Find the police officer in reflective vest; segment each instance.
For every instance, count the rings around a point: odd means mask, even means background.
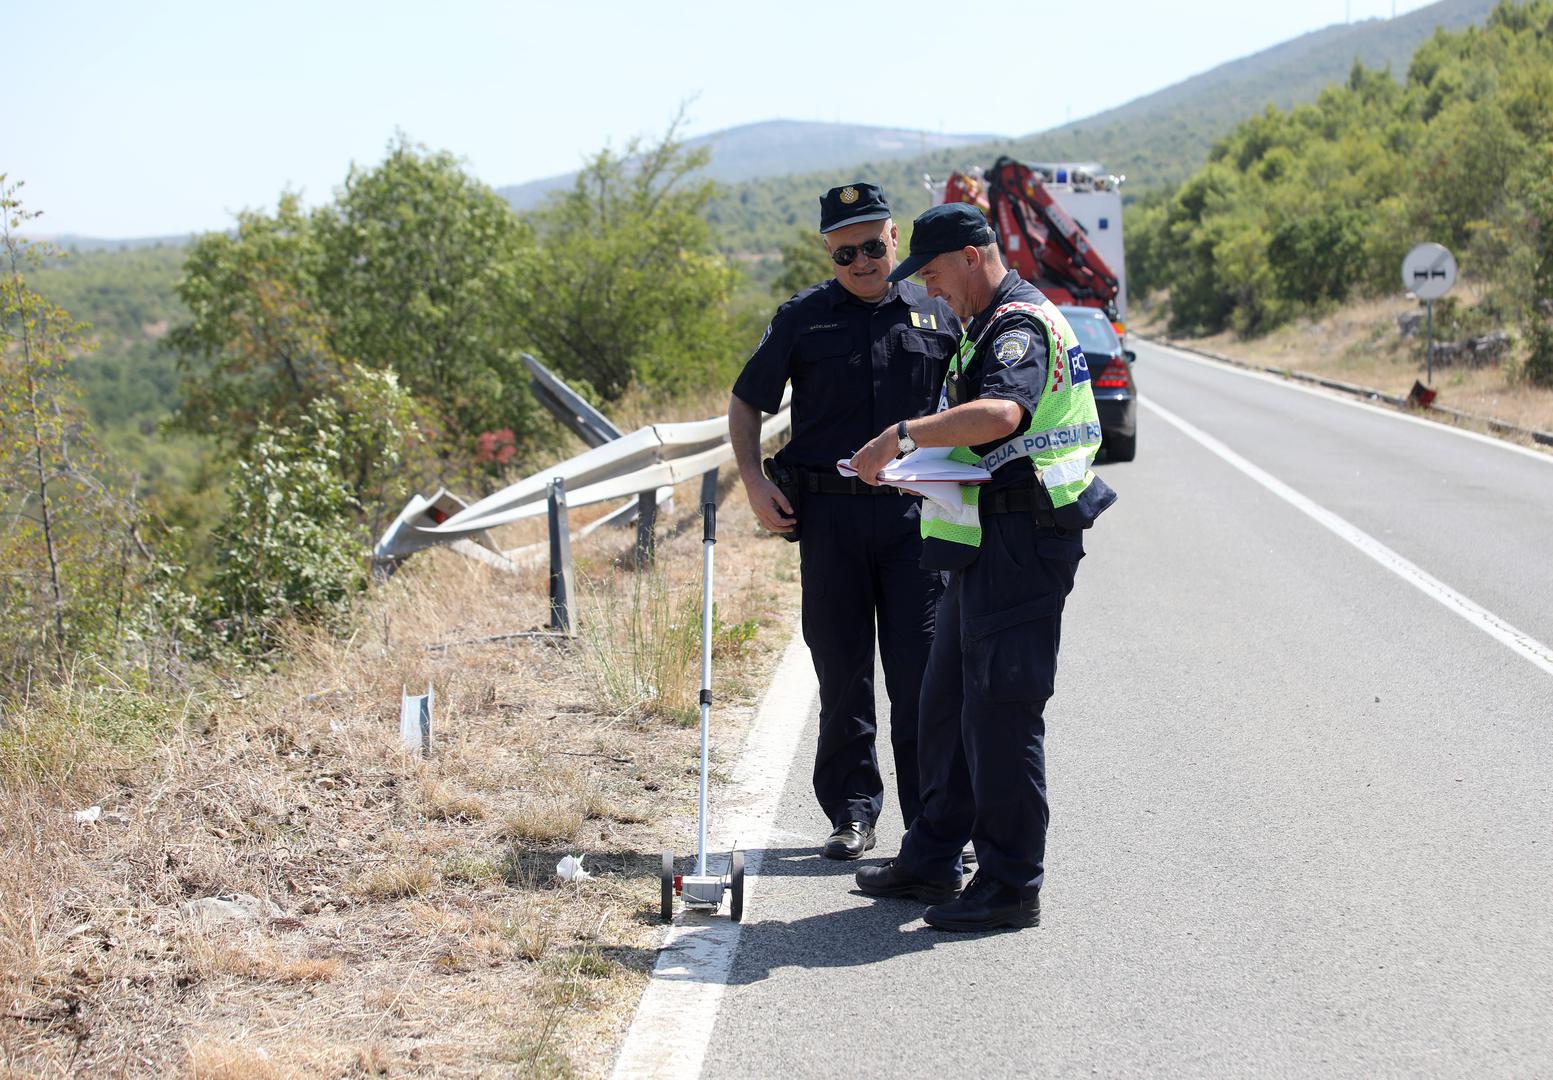
[[[874,828],[883,807],[883,785],[875,748],[875,628],[890,707],[890,732],[902,818],[909,825],[920,810],[917,743],[919,692],[932,634],[933,613],[942,587],[939,575],[920,567],[919,499],[838,475],[835,463],[854,454],[884,423],[933,411],[960,329],[949,307],[912,282],[892,283],[898,233],[883,193],[873,184],[857,183],[832,189],[821,198],[820,229],[836,276],[798,293],[779,308],[733,388],[729,409],[730,437],[749,500],[762,526],[800,542],[803,632],[818,676],[820,716],[813,785],[832,832],[821,853],[834,859],[855,859],[874,846]],[[787,382],[793,387],[791,439],[761,473],[760,413],[776,413]]]
[[[969,203],[934,206],[915,221],[910,254],[891,278],[919,274],[932,296],[944,298],[967,325],[935,415],[888,424],[851,462],[870,483],[892,458],[919,447],[951,447],[951,459],[984,465],[993,475],[985,486],[962,485],[954,505],[923,504],[924,563],[949,572],[922,692],[919,752],[924,806],[891,863],[858,871],[857,884],[868,895],[914,898],[929,904],[925,921],[944,930],[970,930],[1038,925],[1048,814],[1044,760],[1045,706],[1054,689],[1062,610],[1083,553],[1082,533],[1114,499],[1116,493],[1089,470],[1101,440],[1085,356],[1065,318],[1036,288],[1006,269],[985,216]],[[969,838],[980,866],[962,893],[960,852]]]

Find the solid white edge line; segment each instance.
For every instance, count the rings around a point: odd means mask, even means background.
[[[1330,388],[1311,386],[1263,371],[1245,368],[1142,338],[1142,342],[1173,357],[1241,376],[1255,379],[1342,405],[1364,410],[1395,420],[1453,434],[1483,444],[1511,451],[1545,463],[1553,464],[1553,454],[1456,426],[1447,422],[1409,415],[1388,406],[1375,405]]]
[[[1139,399],[1145,407],[1223,460],[1316,521],[1375,561],[1548,674],[1553,675],[1553,650],[1457,592],[1346,520],[1316,503],[1240,456],[1218,440],[1172,412],[1146,399]]]
[[[683,913],[669,930],[612,1072],[615,1080],[669,1077],[684,1080],[699,1077],[740,936],[740,926],[728,917],[727,901],[718,914]],[[715,808],[709,809],[709,828],[715,828],[716,842],[709,838],[709,872],[715,872],[711,853],[729,851],[736,845],[745,852],[744,913],[749,917],[774,819],[818,687],[809,652],[798,631],[788,644],[760,707],[726,792],[749,800],[731,819],[721,820]]]

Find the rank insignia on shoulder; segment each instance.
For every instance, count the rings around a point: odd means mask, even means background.
[[[1010,366],[1022,359],[1028,351],[1031,343],[1031,334],[1024,330],[1011,330],[997,337],[993,343],[993,355],[998,362],[1006,366]]]
[[[911,311],[911,321],[913,326],[920,329],[937,330],[936,314],[930,313],[920,313],[916,311]]]

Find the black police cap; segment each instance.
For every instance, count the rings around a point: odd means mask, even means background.
[[[994,241],[995,236],[983,213],[971,203],[954,202],[933,206],[914,221],[910,244],[910,254],[888,277],[891,282],[901,281],[915,273],[928,262],[942,253],[960,250],[967,246],[981,247]]]
[[[855,223],[886,219],[892,215],[881,189],[876,185],[865,183],[856,183],[845,186],[833,188],[821,197],[820,233],[827,233]]]

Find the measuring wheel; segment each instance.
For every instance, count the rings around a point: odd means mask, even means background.
[[[670,853],[666,852],[662,854],[661,873],[661,919],[666,923],[672,922],[673,916],[674,886],[674,873],[673,858]]]
[[[739,850],[733,850],[731,857],[731,881],[730,916],[733,922],[738,922],[742,921],[744,894],[744,853]]]

